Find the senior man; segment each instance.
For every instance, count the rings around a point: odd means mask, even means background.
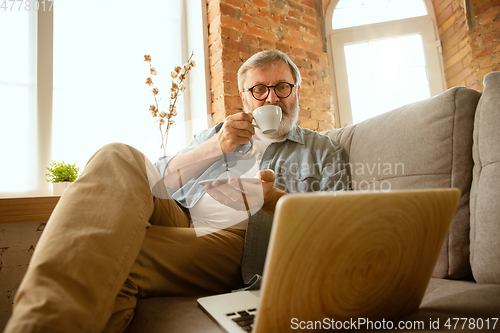
[[[190,146],[174,156],[160,158],[153,167],[140,151],[122,144],[106,145],[90,159],[79,179],[65,192],[50,218],[37,246],[26,274],[15,298],[14,310],[5,332],[75,332],[92,331],[123,332],[131,321],[138,297],[202,295],[225,292],[246,286],[255,288],[259,286],[275,207],[280,197],[290,192],[340,190],[348,187],[348,176],[342,148],[327,136],[295,126],[298,117],[301,77],[298,69],[285,53],[277,51],[262,51],[249,58],[238,71],[238,86],[245,111],[228,116],[223,123],[195,135]],[[281,106],[283,117],[277,132],[267,136],[252,124],[252,110],[268,104]],[[246,176],[261,179],[258,184],[242,181]]]

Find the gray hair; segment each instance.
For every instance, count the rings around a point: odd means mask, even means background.
[[[270,65],[280,61],[286,63],[289,67],[296,84],[299,85],[301,84],[301,77],[300,72],[298,68],[288,56],[284,53],[280,51],[276,50],[266,50],[255,54],[251,57],[242,65],[238,71],[238,88],[240,92],[244,89],[243,85],[245,81],[248,70],[255,68],[264,68]]]

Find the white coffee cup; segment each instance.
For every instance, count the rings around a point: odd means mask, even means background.
[[[282,110],[280,106],[274,105],[264,105],[264,106],[257,108],[253,111],[253,117],[256,121],[257,125],[264,134],[271,134],[277,131],[281,122],[282,116]]]

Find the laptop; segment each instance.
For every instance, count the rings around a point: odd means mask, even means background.
[[[459,189],[433,189],[383,192],[344,192],[289,194],[282,197],[277,204],[264,270],[261,290],[243,291],[199,298],[197,304],[227,332],[289,332],[303,329],[319,331],[333,329],[364,329],[371,320],[372,326],[404,316],[417,310],[426,290],[460,197]]]

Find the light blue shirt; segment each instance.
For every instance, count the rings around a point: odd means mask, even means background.
[[[258,169],[272,169],[276,175],[275,186],[290,193],[320,191],[328,191],[347,190],[350,186],[348,179],[349,172],[343,148],[336,142],[330,138],[317,132],[294,126],[283,140],[271,143],[264,152]],[[242,274],[244,282],[255,287],[259,287],[272,225],[272,217],[261,210],[250,217],[247,227],[242,265]],[[201,181],[216,178],[237,162],[252,147],[250,143],[238,146],[234,151],[219,159],[200,175],[190,180],[178,190],[167,190],[177,202],[185,208],[189,208],[195,205],[205,192],[204,187],[197,183]],[[218,133],[224,123],[220,123],[214,127],[196,134],[188,147],[181,150],[174,156],[163,156],[154,164],[163,178],[166,167],[173,157],[187,152],[197,147]]]

